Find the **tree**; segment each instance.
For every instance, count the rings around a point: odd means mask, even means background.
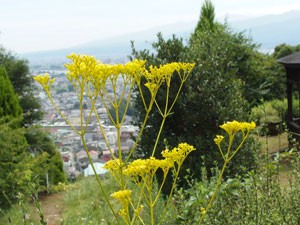
[[[29,72],[28,62],[25,60],[19,59],[11,53],[6,51],[5,49],[0,46],[0,66],[3,66],[6,70],[9,78],[14,88],[15,93],[18,95],[20,104],[23,110],[23,117],[24,119],[23,124],[27,126],[41,119],[42,117],[41,106],[39,100],[34,96],[34,92],[35,88],[33,84],[33,80]]]
[[[30,115],[24,121],[23,116],[26,117],[26,114],[22,113],[22,108],[19,103],[27,104],[26,113],[29,114],[32,109],[34,113],[39,109],[40,105],[33,105],[37,102],[27,96],[32,94],[30,87],[31,81],[27,75],[21,73],[21,71],[28,73],[28,67],[25,61],[20,61],[0,49],[0,156],[0,166],[1,170],[0,177],[0,208],[8,208],[18,200],[18,194],[20,193],[27,197],[34,191],[31,187],[33,183],[38,186],[44,179],[36,180],[36,176],[40,176],[45,174],[46,168],[49,172],[49,180],[54,184],[65,181],[65,177],[63,169],[63,164],[60,155],[55,149],[53,142],[50,138],[46,137],[45,133],[35,127],[25,128],[21,128],[22,124],[34,121],[37,117]],[[15,80],[15,87],[13,86],[9,75],[13,76]],[[38,149],[37,154],[33,154],[35,149]],[[18,82],[17,75],[21,75]]]
[[[9,79],[6,71],[5,68],[4,68],[0,66],[0,117],[11,116],[15,118],[20,116],[22,112],[22,110],[19,104],[18,96],[15,93],[12,85]]]
[[[208,30],[201,27],[192,34],[189,44],[189,50],[187,56],[187,60],[197,63],[187,84],[188,88],[184,94],[185,98],[184,106],[187,110],[182,110],[183,114],[183,118],[189,118],[182,121],[186,130],[177,136],[196,146],[197,149],[187,163],[187,167],[192,167],[195,174],[200,170],[201,163],[199,159],[204,156],[204,163],[209,172],[214,165],[214,161],[217,161],[219,165],[222,164],[222,159],[214,144],[213,139],[220,131],[219,125],[227,121],[238,120],[243,121],[248,120],[249,104],[247,96],[247,85],[245,81],[246,78],[252,77],[254,67],[247,65],[247,62],[256,51],[255,49],[256,45],[252,44],[250,39],[246,38],[242,33],[235,33],[231,31],[227,24],[220,24],[215,22],[213,29]],[[233,176],[237,174],[242,174],[254,168],[256,164],[256,155],[257,147],[253,140],[250,139],[231,164],[227,175]]]
[[[212,30],[214,26],[215,22],[215,11],[214,6],[210,0],[205,0],[201,9],[200,18],[197,24],[195,31],[200,30]]]
[[[159,65],[177,61],[178,62],[183,61],[184,59],[187,48],[183,43],[183,39],[177,38],[174,34],[171,39],[165,40],[160,32],[157,36],[158,40],[152,44],[154,51],[150,51],[146,49],[141,51],[137,51],[132,42],[132,55],[131,59],[135,58],[142,59],[147,61],[147,68],[151,65],[159,66]],[[144,155],[146,158],[150,156],[152,152],[152,150],[162,119],[159,115],[156,107],[153,107],[152,111],[148,119],[148,126],[144,129],[143,136],[140,142],[140,148],[136,149],[139,155]],[[176,129],[181,129],[181,123],[178,121],[182,121],[181,113],[179,113],[174,116],[168,118],[163,131],[162,137],[168,136],[168,142],[172,142],[172,138],[175,132],[168,132],[168,125]],[[142,120],[145,116],[145,112],[142,101],[138,93],[133,104],[138,119],[137,124],[139,126]],[[177,91],[180,81],[176,79],[172,79],[171,90],[170,98],[174,98],[175,92]],[[166,86],[162,85],[157,96],[157,102],[159,103],[164,102],[165,96],[165,87]],[[150,94],[148,90],[144,87],[143,92],[144,98],[150,100]],[[181,110],[180,105],[175,103],[174,110],[175,113]],[[164,145],[161,141],[160,148],[164,147]],[[173,146],[179,144],[174,142]],[[172,126],[172,124],[176,124],[176,126]],[[181,95],[178,101],[180,101]]]
[[[63,167],[63,163],[60,154],[55,147],[52,139],[50,138],[48,133],[44,131],[41,127],[36,126],[32,126],[26,129],[25,137],[29,145],[28,152],[34,156],[34,161],[35,167],[33,168],[33,172],[38,178],[39,184],[43,187],[47,187],[47,184],[56,185],[60,182],[62,183],[66,182],[66,179]]]
[[[17,196],[19,192],[23,193],[27,193],[28,186],[31,181],[31,176],[32,174],[30,161],[31,157],[26,150],[27,150],[27,143],[25,138],[23,129],[19,128],[21,119],[20,120],[22,110],[19,104],[18,96],[15,93],[12,85],[4,68],[0,66],[0,156],[0,166],[1,170],[0,177],[0,208],[7,208],[17,200]]]
[[[249,103],[251,108],[258,105],[262,103],[262,101],[267,101],[275,99],[282,99],[285,95],[286,85],[286,81],[284,69],[276,60],[273,56],[261,53],[257,51],[252,51],[247,60],[240,64],[243,64],[242,69],[237,74],[240,79],[244,82],[244,96]]]
[[[28,146],[26,140],[24,136],[24,129],[20,128],[12,128],[7,124],[0,124],[0,166],[1,170],[0,177],[0,208],[4,209],[9,207],[18,200],[18,194],[21,193],[27,196],[31,194],[30,191],[29,186],[32,181],[32,157],[27,151]]]
[[[280,58],[296,52],[299,51],[300,51],[300,44],[295,46],[292,46],[284,43],[276,46],[272,55],[275,59],[279,59]]]
[[[175,61],[184,61],[197,63],[189,79],[185,85],[179,98],[173,110],[174,114],[167,119],[163,130],[158,149],[164,150],[166,144],[171,148],[182,142],[186,142],[195,146],[198,150],[191,153],[185,162],[184,168],[190,168],[193,174],[200,178],[201,168],[204,163],[209,172],[216,161],[221,164],[222,160],[213,141],[215,135],[220,132],[219,125],[227,121],[234,120],[247,120],[248,116],[249,106],[244,97],[244,84],[241,78],[243,75],[249,76],[241,72],[246,70],[244,60],[245,62],[254,50],[255,45],[240,33],[234,33],[228,28],[227,24],[221,24],[211,21],[214,14],[210,9],[213,9],[207,0],[203,7],[210,7],[206,10],[202,8],[201,12],[211,12],[200,16],[200,20],[196,29],[189,41],[188,45],[184,45],[182,39],[174,37],[165,41],[159,33],[158,37],[158,41],[152,44],[154,51],[144,50],[138,52],[133,46],[133,57],[146,60],[150,64],[157,65]],[[241,174],[255,167],[256,163],[256,147],[253,140],[247,143],[230,166],[228,174],[232,175]],[[148,157],[154,143],[160,125],[161,119],[157,112],[157,109],[154,108],[148,119],[148,125],[144,131],[140,144],[140,151],[142,156]],[[142,108],[138,95],[135,101],[136,111],[140,113]],[[157,103],[162,104],[164,97],[162,94],[165,90],[161,90],[161,94],[158,94]],[[170,86],[176,91],[179,83],[174,80]],[[201,21],[210,21],[211,25],[210,27],[200,25],[208,23]],[[170,98],[174,98],[175,91],[170,93]],[[160,153],[158,150],[156,157],[160,157]],[[143,118],[142,112],[138,118]],[[209,18],[205,19],[207,14]]]

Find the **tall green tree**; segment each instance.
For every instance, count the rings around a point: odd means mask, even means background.
[[[5,68],[0,66],[0,118],[2,117],[9,116],[16,117],[14,118],[21,116],[22,110],[19,104],[18,96],[15,94],[14,89],[12,85],[8,76]]]
[[[19,128],[20,124],[20,117],[22,113],[22,110],[19,104],[18,96],[15,93],[12,85],[4,68],[0,66],[0,157],[0,166],[1,170],[0,175],[0,207],[5,209],[17,200],[17,196],[19,192],[23,193],[27,193],[28,186],[31,181],[31,177],[32,173],[31,168],[31,156],[27,151],[28,146],[24,134],[24,129]]]
[[[242,71],[246,71],[245,63],[241,63],[248,59],[249,52],[255,51],[255,45],[250,40],[240,33],[233,33],[229,28],[227,24],[222,24],[212,21],[214,17],[213,8],[209,1],[206,1],[201,11],[211,13],[201,14],[199,23],[186,46],[181,39],[174,36],[170,39],[164,40],[161,35],[158,35],[158,41],[152,44],[154,51],[145,50],[139,51],[133,48],[132,57],[147,60],[149,64],[157,65],[175,61],[183,61],[197,63],[184,87],[173,110],[173,114],[167,118],[158,147],[158,149],[164,149],[166,144],[172,147],[176,146],[179,142],[188,142],[196,147],[197,151],[192,152],[186,160],[183,168],[190,168],[193,174],[199,177],[203,164],[210,170],[214,165],[215,160],[221,165],[222,160],[212,139],[220,132],[219,125],[231,120],[248,120],[249,105],[244,96],[244,83],[242,79]],[[257,146],[253,140],[247,143],[237,156],[236,160],[231,163],[228,174],[232,175],[241,174],[255,167],[256,163],[256,154]],[[141,155],[148,157],[154,143],[162,119],[161,119],[155,107],[148,119],[148,125],[144,131],[140,144],[140,149]],[[179,84],[175,79],[170,86],[176,91],[170,93],[170,98],[174,98],[177,89]],[[157,101],[160,106],[163,102],[164,96],[163,86],[161,91],[158,95]],[[137,95],[136,103],[137,111],[142,114],[138,118],[143,118],[141,104]],[[161,156],[158,150],[156,157]],[[211,26],[207,26],[210,22]]]
[[[157,36],[157,42],[152,43],[153,51],[146,49],[139,51],[138,52],[132,44],[132,54],[131,59],[136,58],[146,60],[146,66],[154,65],[157,66],[168,63],[184,61],[187,48],[184,44],[182,38],[179,38],[174,35],[168,40],[164,39],[160,32]],[[148,158],[152,153],[152,149],[154,145],[156,138],[162,119],[158,112],[158,108],[153,107],[151,114],[149,115],[148,122],[149,126],[144,129],[143,136],[140,142],[140,148],[136,151]],[[168,136],[168,142],[174,146],[178,144],[174,138],[177,134],[171,129],[181,130],[181,121],[183,120],[182,113],[176,113],[185,109],[178,103],[174,105],[174,110],[176,115],[168,117],[163,131],[162,132],[162,139]],[[140,96],[137,93],[134,103],[135,112],[138,119],[137,124],[139,126],[145,116],[145,110]],[[179,79],[176,75],[171,81],[170,102],[174,98],[180,83]],[[165,101],[165,86],[162,84],[156,99],[156,100],[160,106]],[[146,87],[143,87],[143,94],[146,99],[150,100],[150,94]],[[159,148],[164,148],[164,144],[161,140]],[[182,95],[180,95],[178,101],[180,101]],[[184,90],[187,86],[183,86]],[[171,125],[176,123],[176,126]],[[159,157],[159,152],[158,153],[157,157]],[[172,130],[172,132],[168,131]]]
[[[31,194],[29,187],[32,181],[32,175],[33,177],[32,169],[33,165],[31,155],[27,151],[28,146],[26,140],[24,136],[24,129],[18,128],[12,128],[6,124],[0,124],[0,166],[1,170],[0,177],[0,208],[4,209],[8,208],[18,200],[19,192],[27,196]]]
[[[250,108],[248,94],[248,87],[245,80],[253,76],[255,67],[249,66],[246,62],[256,53],[256,45],[242,33],[236,33],[232,31],[226,23],[222,24],[215,22],[213,28],[209,29],[199,26],[191,36],[189,44],[189,50],[187,54],[187,60],[196,63],[191,77],[186,84],[188,87],[184,104],[186,110],[183,110],[183,117],[188,119],[182,120],[186,131],[181,134],[182,139],[196,146],[197,149],[187,163],[187,167],[192,167],[194,173],[200,172],[201,156],[205,156],[204,163],[209,172],[214,165],[214,160],[221,164],[223,163],[219,153],[216,149],[213,139],[220,131],[219,125],[225,122],[234,120],[247,121]],[[250,140],[238,154],[231,164],[227,174],[231,176],[238,174],[242,174],[256,167],[256,151],[258,150],[254,140]],[[199,20],[203,20],[202,15]]]
[[[20,104],[23,110],[23,124],[27,126],[41,119],[42,115],[41,106],[39,100],[35,97],[34,92],[35,88],[33,84],[33,80],[30,74],[28,63],[26,60],[20,59],[0,46],[0,65],[6,69],[8,76],[14,88],[15,93],[18,95]]]
[[[195,31],[200,30],[211,30],[214,28],[215,22],[215,9],[213,3],[209,0],[205,0],[201,9],[200,17],[196,27]]]
[[[31,92],[31,81],[28,76],[28,67],[25,61],[20,61],[0,49],[0,157],[0,209],[8,208],[18,200],[19,192],[26,197],[33,193],[32,184],[38,187],[44,186],[46,172],[50,183],[55,185],[59,182],[65,182],[65,177],[62,160],[58,151],[56,150],[53,142],[42,130],[35,127],[22,127],[24,124],[29,125],[33,120],[29,120],[29,117],[23,119],[26,115],[20,104],[28,101],[29,109],[34,111],[39,109],[39,105],[35,108],[27,94]],[[16,86],[14,86],[10,79],[12,76]],[[25,72],[22,75],[21,71]],[[18,76],[20,79],[18,82]]]
[[[37,165],[33,168],[33,172],[37,178],[37,180],[42,187],[48,187],[46,186],[56,185],[60,182],[62,183],[66,182],[66,178],[63,167],[63,163],[60,155],[48,133],[38,126],[32,126],[28,128],[27,127],[25,135],[28,145],[29,143],[28,152],[34,156],[34,164]]]

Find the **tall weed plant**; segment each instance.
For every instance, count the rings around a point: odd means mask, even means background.
[[[186,143],[180,143],[174,149],[157,149],[157,145],[166,120],[171,114],[183,86],[195,65],[190,63],[179,63],[175,62],[158,66],[151,66],[147,70],[145,66],[146,61],[135,60],[124,65],[118,64],[114,65],[104,64],[90,56],[73,54],[67,57],[72,61],[64,66],[68,69],[67,78],[73,86],[79,101],[80,115],[80,128],[71,123],[55,102],[51,94],[51,89],[56,79],[51,79],[48,74],[35,76],[35,80],[42,86],[51,102],[59,114],[74,131],[79,135],[95,174],[97,174],[86,143],[85,134],[92,117],[96,118],[101,133],[112,156],[111,160],[106,163],[105,168],[109,170],[117,185],[117,189],[113,190],[104,186],[103,181],[99,176],[95,176],[103,197],[107,205],[105,209],[110,209],[114,220],[113,224],[166,224],[166,219],[181,167],[188,154],[197,149]],[[248,137],[250,131],[255,128],[255,123],[231,121],[219,126],[227,133],[227,137],[218,134],[214,140],[224,161],[223,166],[215,185],[214,190],[209,201],[200,209],[199,223],[201,223],[212,206],[222,181],[222,176],[229,163],[237,153]],[[124,123],[126,114],[132,98],[134,87],[140,92],[145,112],[145,117],[135,143],[127,155],[123,153],[121,143],[121,129]],[[157,109],[162,119],[151,157],[147,159],[132,159],[133,154],[145,128],[149,114],[153,107]],[[112,147],[109,143],[101,120],[97,112],[96,106],[99,101],[105,108],[111,123],[117,131],[117,154],[113,152]],[[174,177],[169,196],[165,198],[164,207],[159,213],[155,211],[156,207],[161,200],[161,193],[169,172]],[[166,85],[165,94],[165,103],[161,105],[156,101],[158,91],[162,85]],[[172,79],[175,75],[179,78],[180,84],[177,90],[172,89]],[[142,86],[146,86],[152,98],[148,101],[145,100],[142,90]],[[163,173],[163,180],[157,186],[156,177],[157,172]],[[241,136],[241,142],[234,148],[235,136]],[[161,151],[162,159],[156,159],[154,155],[156,151]],[[125,109],[121,115],[120,104],[126,100]],[[168,99],[171,90],[176,93],[174,100]],[[84,110],[86,101],[91,108],[88,110]],[[88,219],[91,214],[81,217]]]

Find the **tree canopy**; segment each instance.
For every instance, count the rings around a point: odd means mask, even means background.
[[[8,76],[5,68],[0,66],[0,117],[11,116],[15,118],[21,116],[22,110],[19,104],[19,100],[17,95],[16,95],[12,85]]]
[[[0,177],[0,209],[8,208],[18,200],[19,192],[26,197],[31,195],[36,190],[31,187],[36,186],[40,191],[44,185],[45,187],[46,173],[51,186],[66,181],[61,157],[59,153],[55,148],[53,141],[48,136],[48,135],[39,128],[30,125],[41,117],[40,105],[33,93],[34,88],[32,83],[33,81],[29,75],[29,69],[26,61],[20,60],[8,53],[2,48],[0,48],[0,156],[0,166],[1,170]]]
[[[27,126],[34,123],[42,118],[42,114],[41,107],[39,100],[34,96],[34,92],[35,88],[33,84],[33,80],[30,74],[27,60],[19,59],[18,57],[7,51],[2,47],[0,45],[0,65],[6,69],[8,76],[13,86],[15,92],[18,96],[20,104],[23,110],[23,124]]]
[[[9,207],[18,200],[18,193],[22,193],[25,195],[29,194],[29,185],[32,181],[32,166],[33,166],[31,162],[32,158],[30,154],[28,154],[27,149],[28,145],[24,136],[24,130],[19,128],[12,128],[6,124],[0,124],[0,166],[1,170],[0,177],[0,208],[7,208]]]
[[[296,52],[299,51],[300,51],[300,44],[295,46],[293,46],[283,43],[284,44],[277,45],[274,50],[273,54],[272,54],[275,59],[279,59],[280,58]]]
[[[136,50],[133,44],[131,59],[136,58],[146,60],[150,64],[157,65],[176,61],[196,63],[194,70],[184,87],[173,110],[174,114],[168,117],[163,130],[158,149],[164,149],[166,145],[173,147],[180,142],[186,142],[195,146],[198,150],[193,152],[186,161],[186,168],[191,168],[193,174],[200,175],[203,163],[209,171],[214,166],[214,162],[221,164],[222,160],[214,144],[213,139],[220,131],[219,125],[229,120],[248,120],[251,106],[258,104],[261,99],[271,99],[282,95],[285,83],[281,84],[277,65],[275,60],[270,56],[258,52],[258,46],[242,32],[233,32],[226,22],[222,24],[214,21],[214,8],[210,1],[206,1],[202,8],[198,24],[188,43],[184,43],[182,39],[175,36],[166,40],[159,33],[157,41],[152,44],[153,50]],[[247,142],[230,166],[228,175],[242,174],[256,167],[256,155],[258,148],[256,142],[252,139]],[[148,157],[156,138],[160,124],[162,120],[155,108],[149,116],[148,125],[143,134],[140,144],[139,149],[142,156]],[[143,118],[142,106],[138,94],[134,104],[140,114],[137,118]],[[164,97],[162,89],[157,99],[159,105]],[[175,78],[171,85],[175,91],[179,85]],[[169,98],[174,98],[171,93]],[[159,157],[159,151],[155,157]]]

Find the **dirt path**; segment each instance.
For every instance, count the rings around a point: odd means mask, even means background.
[[[48,195],[42,196],[41,195],[40,200],[42,207],[42,209],[44,213],[46,221],[47,221],[47,225],[61,225],[63,220],[62,219],[62,213],[64,209],[64,193],[57,193],[55,194]]]

